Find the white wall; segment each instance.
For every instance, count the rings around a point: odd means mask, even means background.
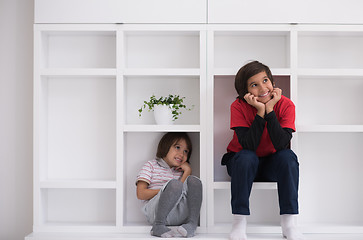
[[[33,95],[32,78],[33,53],[32,49],[33,45],[33,0],[0,0],[0,240],[19,240],[24,239],[24,236],[32,232],[32,121],[32,99]]]

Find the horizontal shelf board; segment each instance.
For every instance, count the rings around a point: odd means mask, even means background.
[[[117,72],[116,68],[45,68],[40,70],[40,75],[45,76],[116,76]]]
[[[362,238],[351,238],[354,239],[363,239],[363,222],[355,224],[357,225],[337,224],[333,224],[307,223],[300,223],[299,221],[299,225],[302,232],[306,233],[315,234],[313,233],[326,234],[345,234],[349,233],[350,234],[360,234],[359,236]],[[339,238],[342,239],[350,239],[348,238]]]
[[[287,32],[291,31],[291,26],[284,24],[208,24],[207,27],[209,30],[216,31],[217,33],[221,32],[236,31],[261,32]]]
[[[74,228],[81,227],[98,227],[102,228],[106,227],[107,229],[111,229],[115,227],[116,226],[115,221],[109,221],[111,222],[106,221],[102,222],[103,221],[97,222],[64,222],[66,221],[59,222],[55,221],[52,221],[41,224],[41,226],[54,227],[70,227]]]
[[[33,233],[25,237],[25,240],[108,240],[106,239],[115,240],[128,239],[138,240],[159,239],[150,235],[150,230],[151,226],[149,226],[147,232],[129,233],[111,233],[107,234],[107,233],[102,234],[98,233],[39,233]],[[197,232],[193,239],[208,239],[223,240],[227,239],[228,234],[218,234],[202,233],[198,233],[198,229]],[[174,240],[184,240],[187,238],[183,238],[171,238]]]
[[[25,240],[92,240],[105,240],[109,239],[111,240],[130,239],[137,240],[158,239],[152,236],[148,233],[116,233],[104,234],[94,233],[88,234],[90,233],[52,233],[33,233],[25,237]],[[330,240],[334,239],[345,240],[356,240],[363,239],[363,234],[323,234],[319,233],[315,234],[305,234],[305,240]],[[280,233],[248,233],[248,239],[255,240],[279,240],[283,239]],[[228,239],[230,229],[227,233],[198,233],[191,239],[205,239],[224,240]],[[185,238],[172,238],[175,240],[185,240]],[[229,230],[231,227],[229,222],[229,224]]]
[[[125,76],[149,76],[147,75],[156,76],[199,76],[201,72],[199,68],[149,68],[128,68],[124,69],[123,74]]]
[[[324,25],[318,24],[298,24],[293,27],[298,31],[298,32],[303,34],[308,33],[308,34],[315,33],[319,34],[323,33],[336,32],[358,32],[360,35],[363,30],[363,26],[362,25],[344,24],[339,25],[335,24],[334,25],[322,24]]]
[[[223,76],[225,75],[229,76],[230,75],[235,76],[239,69],[225,68],[215,68],[214,73],[212,74],[217,75]],[[280,68],[272,68],[271,71],[274,76],[276,75],[283,76],[287,76],[291,75],[291,71],[290,69]]]
[[[64,238],[55,238],[56,240],[63,239],[75,240],[76,239],[84,239],[80,237],[84,234],[90,234],[101,233],[110,234],[118,232],[115,222],[111,222],[89,223],[73,223],[54,222],[50,223],[46,223],[39,225],[33,225],[33,229],[35,232],[47,234],[58,233],[65,233]],[[79,238],[75,238],[76,236],[71,237],[70,233],[74,233],[79,234]],[[40,239],[49,240],[52,238],[39,238]],[[88,240],[89,238],[84,237]]]
[[[149,233],[151,228],[151,225],[143,223],[133,222],[126,222],[122,227],[122,228],[123,233],[131,233],[129,234],[136,233]],[[208,231],[206,227],[202,227],[198,226],[196,232],[199,234],[203,233],[207,233]],[[177,226],[168,226],[172,229],[176,227]]]
[[[112,31],[116,31],[117,29],[117,25],[113,24],[36,24],[34,25],[35,31],[53,32],[58,31],[67,31],[65,32],[74,31],[81,32],[88,31],[105,32]]]
[[[301,230],[304,234],[358,234],[354,236],[359,236],[362,238],[351,238],[355,240],[358,239],[363,239],[363,226],[346,225],[332,224],[327,224],[325,225],[313,223],[309,224],[301,224],[299,221],[299,226]],[[280,223],[247,223],[247,233],[281,233],[281,228]],[[231,228],[231,223],[226,223],[217,223],[207,232],[212,233],[229,233]],[[337,238],[335,239],[348,239],[350,238]]]
[[[95,181],[81,180],[83,181],[75,180],[49,180],[45,181],[41,181],[40,184],[40,188],[80,188],[109,189],[116,189],[116,181]]]
[[[119,26],[120,30],[124,30],[127,33],[140,32],[157,31],[180,32],[183,34],[185,32],[197,32],[203,30],[205,30],[205,24],[122,24],[117,26]]]
[[[278,222],[277,224],[271,223],[258,223],[260,224],[248,222],[247,225],[247,230],[246,228],[247,233],[264,233],[277,234],[281,233],[281,227]],[[231,223],[229,222],[216,222],[212,229],[208,229],[209,234],[210,233],[224,233],[228,234],[230,232],[231,228]],[[281,239],[281,234],[280,237]]]
[[[299,68],[297,72],[298,74],[298,76],[316,76],[321,77],[328,76],[326,77],[335,76],[343,76],[341,77],[349,76],[353,76],[351,77],[358,76],[363,76],[363,69],[336,69],[338,68],[330,69],[310,68]]]
[[[297,128],[297,132],[363,132],[363,125],[298,125]]]
[[[275,182],[254,182],[252,188],[256,190],[261,189],[263,190],[264,189],[268,190],[273,189],[277,189],[277,183]],[[230,182],[214,182],[214,189],[230,189]]]
[[[123,129],[124,132],[200,132],[201,127],[199,126],[201,125],[125,125]]]

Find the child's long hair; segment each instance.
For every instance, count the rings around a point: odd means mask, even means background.
[[[257,61],[252,61],[240,68],[236,75],[235,80],[235,88],[238,94],[237,98],[244,100],[244,96],[248,93],[248,88],[247,83],[248,79],[257,74],[261,72],[266,72],[267,76],[270,80],[273,86],[274,82],[273,77],[269,68],[269,67]]]
[[[187,145],[188,150],[189,150],[187,158],[188,163],[192,152],[192,144],[190,139],[187,133],[183,132],[168,132],[162,137],[158,145],[156,156],[158,158],[164,158],[168,153],[171,146],[172,146],[179,141],[183,139],[184,139]]]

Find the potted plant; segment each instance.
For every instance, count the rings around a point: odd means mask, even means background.
[[[144,109],[148,108],[148,111],[154,111],[154,116],[157,124],[173,124],[174,121],[178,119],[182,109],[190,110],[192,109],[187,107],[184,103],[185,97],[181,97],[178,95],[174,95],[170,94],[165,97],[156,98],[153,94],[148,101],[144,101],[144,103],[138,111],[140,116]]]

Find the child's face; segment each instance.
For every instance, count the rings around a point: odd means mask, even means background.
[[[169,150],[167,155],[163,158],[166,163],[171,167],[178,167],[180,166],[187,161],[189,150],[187,147],[186,141],[183,139],[180,140],[172,145]]]
[[[263,71],[249,78],[247,82],[247,91],[256,97],[258,102],[267,103],[272,97],[273,86],[271,81],[267,76],[267,74]]]

